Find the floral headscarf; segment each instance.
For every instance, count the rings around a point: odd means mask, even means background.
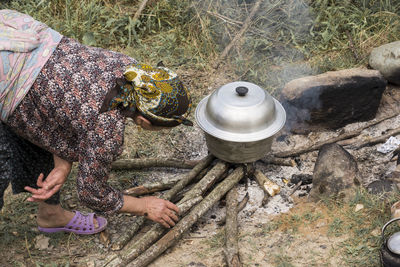
[[[187,118],[191,109],[191,99],[188,90],[185,86],[179,79],[176,73],[164,67],[154,67],[144,64],[133,64],[125,70],[124,75],[127,82],[125,85],[122,85],[118,95],[111,100],[109,109],[113,109],[120,105],[133,111],[138,110],[141,114],[152,122],[152,124],[160,126],[175,126],[181,124],[191,126],[194,124]]]

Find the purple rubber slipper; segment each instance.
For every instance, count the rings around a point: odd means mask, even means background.
[[[40,231],[48,233],[65,232],[72,232],[76,234],[83,235],[87,235],[99,233],[105,229],[107,225],[107,221],[105,218],[95,215],[95,213],[90,213],[87,215],[82,214],[78,211],[74,211],[75,215],[67,225],[63,227],[50,228],[38,227]],[[93,219],[95,218],[99,227],[95,228]]]

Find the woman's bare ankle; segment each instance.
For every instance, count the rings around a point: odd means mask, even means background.
[[[61,207],[61,205],[51,205],[44,202],[41,202],[39,205],[37,217],[37,222],[39,226],[44,227],[62,227],[64,226],[74,217],[74,213],[66,210]]]

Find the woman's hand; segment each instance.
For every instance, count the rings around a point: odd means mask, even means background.
[[[175,225],[175,224],[179,219],[177,215],[175,215],[179,213],[179,208],[171,202],[161,199],[154,197],[145,197],[141,198],[144,202],[144,213],[143,215],[152,220],[159,223],[165,227],[169,228]]]
[[[53,154],[55,168],[49,173],[44,182],[43,180],[44,176],[42,172],[38,178],[37,183],[38,189],[27,186],[23,188],[33,194],[27,200],[33,202],[38,202],[43,201],[49,198],[53,195],[58,191],[59,191],[62,186],[65,182],[71,170],[72,163],[64,160],[54,155]]]
[[[147,197],[138,198],[124,195],[124,204],[120,211],[121,212],[126,212],[147,217],[147,218],[160,224],[167,228],[172,228],[179,219],[177,215],[179,212],[179,208],[171,202],[151,196]]]

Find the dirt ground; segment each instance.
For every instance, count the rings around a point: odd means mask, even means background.
[[[312,174],[318,151],[300,155],[298,159],[299,165],[292,167],[286,166],[268,165],[261,162],[255,163],[256,167],[281,187],[281,193],[275,196],[264,206],[262,205],[263,193],[253,179],[240,184],[239,191],[240,200],[247,191],[250,197],[248,204],[239,214],[239,240],[240,258],[245,266],[353,266],[343,253],[344,242],[350,238],[347,234],[335,234],[336,219],[334,215],[339,213],[337,209],[322,203],[314,203],[307,200],[308,186],[303,186],[290,197],[291,186],[285,182],[294,174]],[[102,266],[114,253],[109,247],[132,223],[137,217],[124,214],[109,216],[108,238],[104,241],[101,235],[89,236],[79,236],[71,234],[61,234],[45,235],[37,231],[35,220],[36,205],[25,201],[27,194],[12,195],[8,189],[5,199],[5,205],[0,214],[0,266]],[[186,233],[182,239],[149,266],[154,267],[158,266],[173,267],[177,266],[210,267],[225,266],[223,250],[224,242],[224,226],[217,224],[225,210],[222,200],[210,210]],[[154,157],[198,160],[207,155],[207,147],[203,133],[196,124],[193,128],[178,127],[169,131],[147,132],[138,129],[132,122],[128,122],[126,129],[125,148],[121,158],[143,157]],[[364,185],[389,176],[395,167],[395,161],[391,160],[391,154],[383,154],[376,151],[377,145],[358,149],[346,148],[357,160],[362,179]],[[110,178],[110,183],[117,188],[123,189],[145,182],[173,177],[188,170],[168,168],[137,171],[127,171],[113,172]],[[289,133],[283,140],[273,142],[272,152],[285,151],[311,144],[337,135],[342,131],[348,131],[361,127],[366,121],[349,125],[337,131],[313,132],[307,135],[294,135]],[[189,73],[180,73],[190,84],[195,104],[221,85],[235,80],[235,76],[213,74],[213,76]],[[400,113],[400,88],[388,86],[377,117]],[[400,114],[363,131],[355,140],[378,136],[390,129],[400,127]],[[74,187],[74,168],[70,178],[62,191],[62,205],[68,209],[87,210],[78,203]],[[378,254],[366,266],[377,266]],[[379,236],[379,227],[370,232],[372,236]],[[149,228],[150,222],[143,227],[142,232]]]

